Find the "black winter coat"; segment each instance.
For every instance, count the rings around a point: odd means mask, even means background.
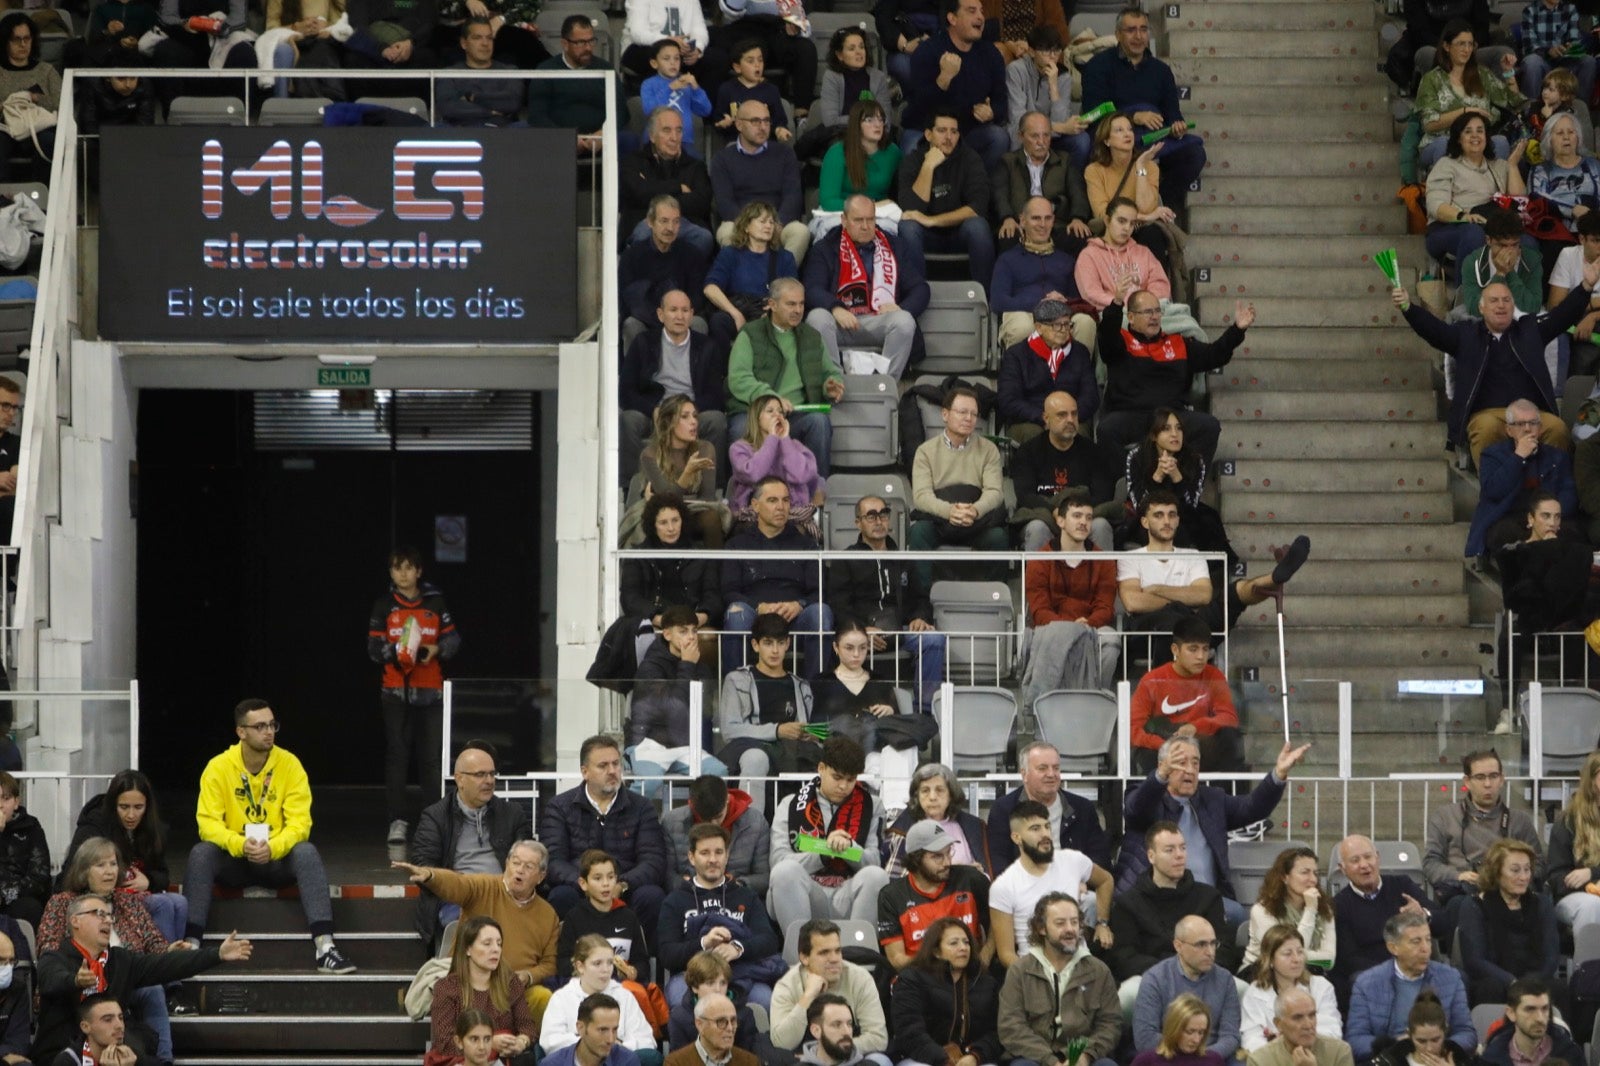
[[[955,1042],[972,1051],[980,1063],[999,1062],[1003,1050],[998,1034],[998,988],[993,977],[981,970],[975,958],[963,976],[966,1018],[957,1018],[957,987],[948,979],[910,965],[901,971],[892,988],[891,1005],[892,1058],[939,1066],[949,1060],[944,1045]]]
[[[93,837],[101,837],[112,840],[118,847],[125,862],[135,864],[142,870],[149,882],[148,892],[159,893],[167,891],[171,884],[164,847],[159,853],[141,854],[135,848],[129,834],[123,829],[115,810],[115,798],[102,793],[90,799],[81,810],[77,820],[75,831],[62,864],[63,875],[83,842]],[[167,827],[162,824],[160,837],[165,841]]]
[[[584,794],[585,785],[581,784],[546,803],[540,813],[538,838],[549,850],[548,884],[577,886],[578,877],[577,858],[590,848],[603,849],[618,862],[618,879],[632,885],[663,884],[667,866],[667,852],[664,834],[653,805],[637,793],[625,787],[619,790],[608,814],[603,819]]]
[[[723,606],[717,561],[707,559],[681,559],[664,557],[658,560],[630,559],[623,562],[620,580],[620,596],[623,615],[651,619],[667,605],[684,605],[707,614],[710,625],[716,626],[722,617]],[[663,548],[652,530],[646,532],[643,548]]]

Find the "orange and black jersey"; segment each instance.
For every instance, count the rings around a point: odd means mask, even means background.
[[[375,602],[369,622],[368,644],[369,658],[383,665],[382,687],[386,690],[399,690],[408,702],[431,702],[440,698],[443,685],[442,662],[452,658],[459,648],[461,639],[442,595],[436,587],[423,582],[415,599],[406,597],[392,586],[387,594]],[[397,661],[397,645],[404,641],[408,621],[414,622],[420,633],[420,646],[435,646],[438,652],[426,662],[418,661],[406,668]]]
[[[878,935],[882,946],[901,941],[908,955],[915,955],[926,932],[939,919],[947,917],[957,918],[971,931],[975,944],[982,945],[988,934],[989,880],[975,867],[960,865],[951,867],[949,877],[938,894],[930,896],[917,886],[910,875],[890,882],[880,893],[878,908]]]

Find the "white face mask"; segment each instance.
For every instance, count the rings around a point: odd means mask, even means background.
[[[14,971],[14,963],[6,963],[0,966],[0,990],[10,989],[12,983]]]

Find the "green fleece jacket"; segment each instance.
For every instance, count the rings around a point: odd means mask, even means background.
[[[769,316],[749,322],[739,334],[730,351],[727,381],[728,409],[731,413],[746,413],[754,397],[763,392],[777,392],[794,404],[811,404],[828,402],[824,387],[829,379],[842,380],[842,376],[827,354],[819,332],[802,322],[791,332],[795,345],[800,384],[799,390],[787,391],[778,387],[786,374],[787,357],[779,343],[779,334]]]

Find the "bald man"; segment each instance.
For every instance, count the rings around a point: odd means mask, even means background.
[[[1404,287],[1395,287],[1390,295],[1411,328],[1433,347],[1456,357],[1455,388],[1448,419],[1448,437],[1454,443],[1468,443],[1475,464],[1485,448],[1506,438],[1505,406],[1522,397],[1530,397],[1540,410],[1540,442],[1564,450],[1571,444],[1564,422],[1555,414],[1559,397],[1543,355],[1545,346],[1574,326],[1586,314],[1593,289],[1600,280],[1600,261],[1585,262],[1582,281],[1548,314],[1516,318],[1513,294],[1504,283],[1493,282],[1485,287],[1478,306],[1481,318],[1446,324],[1420,305],[1413,303]]]
[[[452,785],[446,788],[446,795],[422,812],[407,855],[413,865],[447,869],[459,873],[503,873],[503,859],[514,842],[534,837],[528,810],[496,797],[496,749],[488,741],[469,740],[455,759]],[[461,915],[459,906],[443,902],[424,885],[419,897],[416,925],[420,937],[431,946],[442,927]]]
[[[1174,955],[1155,964],[1145,974],[1134,1005],[1132,1027],[1135,1049],[1140,1052],[1153,1049],[1160,1043],[1167,1006],[1183,993],[1190,993],[1201,999],[1210,1008],[1211,1026],[1205,1050],[1214,1052],[1225,1061],[1231,1060],[1240,1047],[1241,1019],[1239,998],[1233,975],[1217,964],[1218,933],[1207,919],[1191,915],[1176,922],[1173,941]]]
[[[1330,978],[1338,995],[1341,1008],[1347,1006],[1349,985],[1354,975],[1389,958],[1383,935],[1384,924],[1395,914],[1404,911],[1425,913],[1426,893],[1406,875],[1382,876],[1377,849],[1369,837],[1353,833],[1339,844],[1335,860],[1349,882],[1333,898],[1336,928],[1336,959]]]
[[[1275,1020],[1278,1037],[1248,1055],[1249,1066],[1354,1066],[1351,1048],[1344,1040],[1320,1036],[1317,1031],[1317,1008],[1315,1000],[1308,990],[1298,986],[1279,994],[1276,1001]]]

